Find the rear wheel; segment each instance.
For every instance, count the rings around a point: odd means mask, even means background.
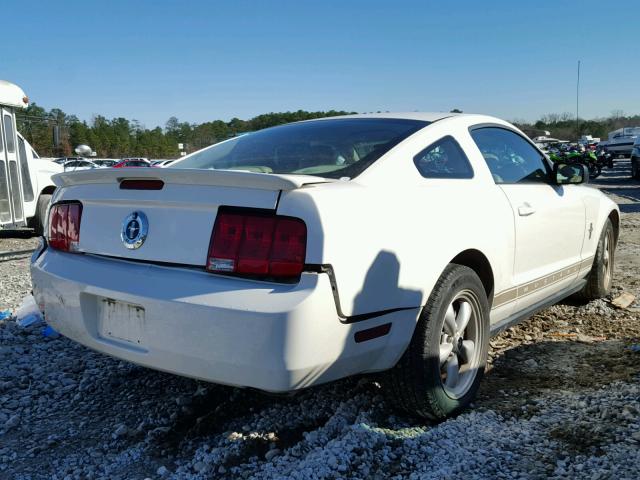
[[[36,210],[36,214],[34,220],[34,229],[36,234],[40,236],[44,236],[44,228],[46,221],[46,217],[47,209],[51,200],[51,194],[41,194],[38,199]]]
[[[447,267],[438,281],[422,311],[409,347],[397,365],[387,373],[385,389],[391,403],[411,414],[434,420],[444,419],[468,406],[475,396],[484,372],[488,349],[489,325],[489,309],[484,287],[475,272],[468,267],[452,264]]]
[[[587,283],[583,289],[579,292],[579,296],[585,300],[592,300],[605,297],[610,292],[612,283],[616,240],[615,235],[611,221],[608,218],[602,230],[592,268],[587,277]]]

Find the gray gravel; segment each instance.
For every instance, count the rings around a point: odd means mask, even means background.
[[[0,230],[0,311],[9,308],[14,308],[18,306],[25,295],[31,292],[31,282],[28,270],[30,259],[30,251],[36,248],[38,242],[37,238],[23,232],[4,232]],[[15,251],[15,255],[10,253]]]
[[[474,408],[441,424],[430,424],[398,414],[384,398],[375,377],[353,378],[286,397],[266,396],[256,392],[213,385],[145,369],[92,352],[62,337],[54,339],[42,336],[42,324],[21,329],[13,320],[0,321],[0,479],[60,479],[351,478],[497,478],[636,479],[640,470],[640,354],[629,348],[640,341],[640,313],[614,309],[607,298],[585,305],[564,304],[552,307],[492,340],[491,363]],[[639,212],[624,215],[622,249],[626,256],[617,270],[614,296],[624,289],[640,296]],[[26,254],[0,258],[0,309],[15,308],[30,289]],[[0,238],[0,251],[34,248],[35,238]]]
[[[0,353],[4,365],[0,383],[0,474],[13,479],[48,478],[154,478],[201,479],[214,477],[245,478],[371,478],[393,476],[400,478],[458,478],[462,473],[471,478],[634,478],[640,464],[640,378],[579,391],[555,391],[516,396],[509,404],[520,411],[514,413],[489,407],[500,402],[482,400],[476,409],[435,426],[397,415],[383,400],[378,385],[370,379],[349,380],[304,392],[292,398],[269,397],[250,391],[220,387],[147,370],[93,353],[63,338],[51,340],[41,336],[40,327],[19,328],[13,321],[0,322]],[[539,368],[540,361],[519,363],[521,369]]]

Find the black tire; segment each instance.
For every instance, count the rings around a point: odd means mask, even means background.
[[[409,346],[396,366],[386,373],[383,380],[386,394],[391,404],[410,414],[432,420],[440,420],[457,413],[469,405],[475,397],[484,373],[488,351],[489,329],[489,308],[485,290],[482,283],[476,273],[467,267],[450,263],[441,275],[421,313]],[[463,338],[478,338],[473,362],[469,361],[468,366],[475,364],[477,368],[470,368],[466,371],[471,375],[465,378],[463,394],[452,396],[445,386],[440,358],[441,340],[447,336],[443,331],[446,312],[450,305],[454,306],[457,296],[469,293],[475,298],[477,310],[466,328],[474,328],[471,334],[465,329]],[[457,342],[451,336],[452,344]],[[455,351],[448,356],[456,355]]]
[[[587,277],[587,283],[584,287],[577,295],[582,299],[588,301],[605,297],[609,294],[611,288],[613,273],[616,241],[614,229],[610,219],[606,219],[598,244],[592,268]]]
[[[36,214],[34,218],[34,228],[36,235],[43,236],[44,234],[44,229],[46,222],[46,216],[48,207],[51,200],[51,194],[41,194],[38,199],[36,210]]]

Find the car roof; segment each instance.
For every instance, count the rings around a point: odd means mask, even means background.
[[[459,115],[454,113],[444,112],[378,112],[374,113],[370,113],[352,114],[318,118],[301,121],[304,122],[322,121],[349,118],[357,119],[358,118],[370,118],[393,119],[420,120],[420,121],[433,122],[449,117]]]
[[[322,121],[345,118],[370,118],[393,119],[400,119],[424,121],[431,123],[445,119],[462,121],[469,124],[476,123],[488,123],[507,124],[504,120],[494,117],[482,114],[468,113],[434,112],[416,112],[382,112],[359,114],[355,114],[306,120],[303,122]]]
[[[379,118],[396,119],[419,120],[430,122],[437,121],[457,114],[446,112],[378,112],[376,113],[354,114],[337,117],[326,117],[322,119],[343,118]]]

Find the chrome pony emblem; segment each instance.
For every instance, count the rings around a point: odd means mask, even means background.
[[[126,217],[123,222],[121,232],[121,238],[126,248],[131,249],[137,249],[141,247],[145,241],[148,233],[148,221],[146,216],[143,212],[135,211]]]

